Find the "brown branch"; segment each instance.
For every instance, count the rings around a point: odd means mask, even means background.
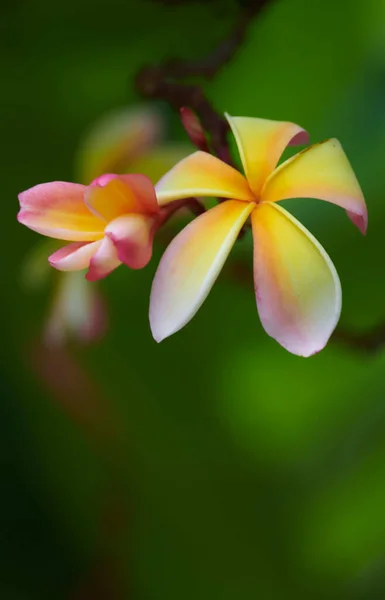
[[[187,108],[195,112],[203,130],[207,132],[210,139],[210,147],[203,148],[208,151],[212,150],[217,157],[229,164],[233,164],[227,138],[229,126],[226,120],[217,113],[199,85],[192,85],[177,80],[188,77],[195,76],[211,78],[227,63],[232,59],[243,41],[252,19],[259,13],[269,0],[249,0],[239,20],[232,33],[222,42],[206,58],[190,61],[170,60],[163,64],[154,66],[147,66],[141,69],[135,80],[136,87],[141,94],[146,97],[165,101],[177,111],[182,113],[182,120]],[[205,211],[196,199],[188,199],[184,204],[197,215]],[[241,239],[245,234],[247,228],[245,225],[237,238]],[[197,145],[202,149],[201,143]],[[219,202],[223,199],[219,198]]]
[[[226,120],[216,112],[199,85],[186,84],[182,80],[192,76],[196,77],[211,78],[215,76],[221,68],[233,58],[245,38],[249,26],[253,18],[257,16],[270,0],[243,0],[244,7],[238,22],[230,35],[215,48],[212,53],[201,59],[189,61],[174,59],[159,65],[144,66],[136,76],[135,85],[140,94],[147,98],[163,100],[178,112],[185,107],[192,109],[198,116],[204,129],[209,135],[211,148],[214,154],[228,164],[233,164],[228,144],[227,135],[229,131],[229,126]]]
[[[232,160],[228,146],[227,135],[229,128],[227,121],[217,113],[198,85],[189,85],[168,80],[167,75],[167,68],[160,66],[146,66],[138,74],[136,78],[136,86],[142,95],[148,98],[164,100],[178,112],[186,106],[194,110],[198,116],[204,129],[209,133],[211,147],[214,153],[223,161],[232,164]]]
[[[195,216],[199,216],[205,212],[205,208],[196,197],[186,198],[187,199],[176,200],[171,202],[160,210],[159,217],[156,224],[157,229],[163,226],[175,213],[181,209],[185,208],[189,210]]]
[[[189,77],[202,77],[208,79],[212,79],[218,73],[221,68],[232,60],[238,51],[246,36],[248,28],[253,18],[260,14],[262,10],[271,0],[250,0],[247,2],[242,2],[245,6],[238,21],[231,34],[225,39],[207,56],[200,59],[185,61],[178,59],[172,59],[167,62],[165,66],[169,77],[179,79]]]
[[[186,202],[186,206],[195,216],[199,216],[205,212],[205,207],[201,204],[197,198],[189,198],[184,202]]]
[[[385,346],[385,323],[382,322],[368,331],[360,332],[353,332],[339,327],[334,333],[332,339],[336,342],[358,352],[369,354],[375,354],[381,351]]]

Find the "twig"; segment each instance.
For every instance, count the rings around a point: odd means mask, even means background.
[[[219,158],[230,165],[233,163],[228,144],[227,137],[229,126],[226,120],[216,112],[199,85],[186,84],[182,80],[192,76],[207,78],[213,78],[222,67],[232,59],[244,40],[248,28],[253,19],[267,4],[271,0],[243,0],[244,7],[239,20],[231,34],[215,48],[213,52],[204,58],[192,61],[170,60],[163,64],[143,67],[137,75],[135,85],[140,94],[148,98],[164,100],[178,112],[185,107],[191,108],[198,116],[203,127],[209,135],[212,152]]]
[[[205,207],[201,204],[197,198],[189,198],[185,201],[186,205],[189,209],[195,216],[199,216],[205,212]]]
[[[385,323],[382,322],[368,331],[361,332],[354,332],[339,328],[335,332],[332,339],[336,342],[349,347],[351,349],[368,354],[376,354],[382,350],[385,346]]]
[[[141,69],[135,80],[136,87],[143,97],[165,100],[176,110],[182,113],[182,121],[187,110],[191,109],[195,112],[203,128],[209,135],[211,149],[216,156],[228,164],[233,165],[227,138],[229,126],[226,120],[217,113],[199,85],[186,84],[177,80],[193,76],[199,76],[205,78],[211,78],[227,63],[232,59],[244,39],[252,19],[259,13],[269,0],[243,0],[244,9],[239,20],[232,33],[205,58],[191,61],[170,60],[163,64],[154,66],[147,66]],[[184,201],[183,205],[187,206],[196,216],[204,212],[204,208],[195,198]],[[166,221],[177,208],[176,204],[169,213],[164,213],[162,218]],[[238,237],[240,240],[245,234],[247,227],[243,227]]]
[[[243,0],[242,4],[244,7],[238,22],[229,36],[225,39],[207,56],[203,58],[189,61],[183,61],[179,59],[172,59],[165,64],[167,71],[168,77],[178,79],[189,77],[202,77],[208,79],[213,78],[225,64],[227,64],[235,55],[245,38],[249,26],[253,18],[257,16],[268,3],[271,0]]]
[[[229,164],[233,164],[228,146],[227,137],[229,126],[226,120],[218,115],[198,85],[189,85],[168,80],[167,67],[147,66],[142,69],[138,74],[136,78],[136,86],[142,95],[148,98],[165,100],[177,111],[186,106],[194,110],[199,117],[203,127],[210,134],[210,141],[212,150],[220,159]]]
[[[187,199],[176,200],[167,205],[161,209],[157,223],[157,228],[162,227],[179,209],[186,208],[192,212],[194,216],[198,216],[205,212],[205,207],[201,204],[197,198],[185,198]]]

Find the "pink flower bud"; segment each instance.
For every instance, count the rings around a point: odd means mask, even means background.
[[[205,151],[209,151],[208,145],[205,133],[203,129],[200,121],[196,114],[188,107],[182,107],[180,110],[181,120],[184,127],[190,139],[195,146],[199,149]]]

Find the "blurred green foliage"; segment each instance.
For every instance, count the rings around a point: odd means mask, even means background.
[[[20,283],[22,262],[38,237],[16,223],[17,193],[41,181],[73,179],[74,157],[83,132],[105,111],[137,101],[132,80],[140,66],[169,57],[202,57],[228,33],[239,9],[235,2],[185,3],[169,6],[147,1],[19,0],[1,7],[2,141],[3,202],[0,385],[0,458],[2,481],[0,509],[0,595],[7,600],[117,598],[145,600],[324,599],[370,600],[385,598],[385,352],[370,357],[332,343],[321,354],[306,360],[288,354],[261,331],[251,284],[238,286],[223,273],[198,315],[184,330],[157,346],[151,338],[147,317],[150,283],[163,248],[157,247],[152,265],[137,273],[120,268],[102,284],[110,306],[110,332],[101,344],[52,352],[42,346],[40,336],[49,299],[44,294],[27,296]],[[385,2],[381,0],[313,0],[276,0],[251,24],[248,36],[233,61],[204,87],[217,108],[234,114],[291,120],[310,130],[312,142],[335,136],[343,143],[367,198],[370,230],[364,240],[338,208],[312,200],[290,201],[290,207],[326,247],[340,274],[344,296],[342,324],[353,330],[365,329],[385,318],[384,238],[385,214]],[[161,106],[175,139],[184,141],[182,126],[167,107]],[[231,255],[251,262],[251,241],[246,237]]]

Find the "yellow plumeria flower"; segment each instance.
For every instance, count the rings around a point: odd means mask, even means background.
[[[245,175],[210,154],[198,151],[180,162],[156,184],[157,199],[160,205],[191,196],[228,198],[192,222],[174,238],[162,258],[153,283],[150,305],[150,321],[154,339],[160,341],[181,329],[196,313],[206,298],[243,226],[250,215],[254,241],[254,274],[257,306],[262,324],[266,332],[290,352],[303,356],[309,356],[321,350],[326,344],[339,319],[341,308],[341,286],[335,267],[322,247],[306,228],[276,202],[290,198],[317,198],[342,206],[363,234],[367,226],[367,211],[362,192],[347,158],[338,140],[331,139],[300,152],[277,167],[278,160],[286,146],[307,143],[307,133],[296,124],[262,119],[227,116],[237,143]]]

